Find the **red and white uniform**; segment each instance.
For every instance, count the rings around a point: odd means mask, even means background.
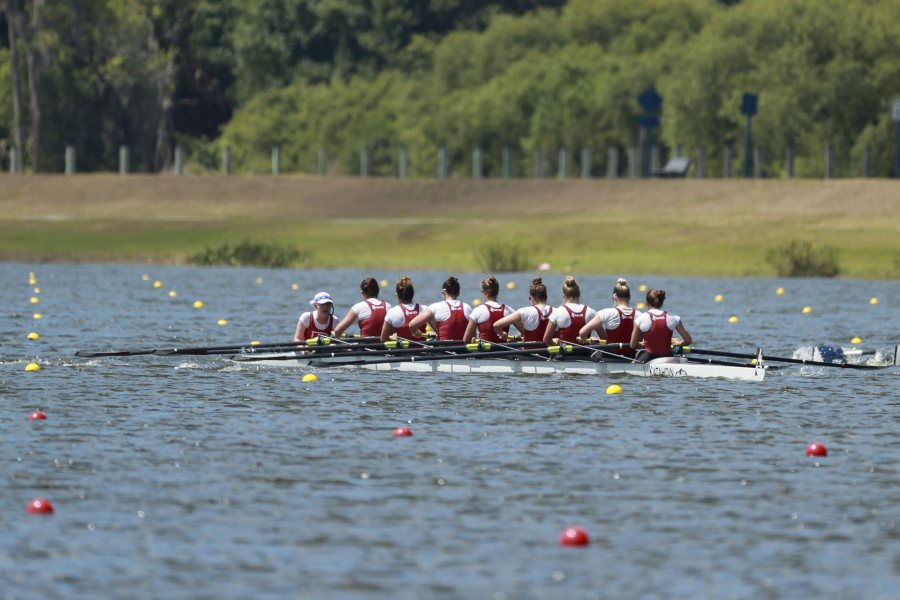
[[[384,320],[395,328],[397,338],[410,339],[421,339],[424,337],[418,332],[414,333],[410,330],[409,323],[414,318],[420,313],[420,306],[417,302],[416,304],[399,304],[387,310]]]
[[[380,336],[387,311],[392,305],[376,298],[371,298],[354,305],[351,309],[357,316],[361,336]]]
[[[639,328],[643,335],[644,349],[650,354],[657,356],[666,356],[671,355],[671,343],[673,334],[680,322],[680,317],[676,315],[671,315],[664,311],[653,308],[647,312],[639,315],[635,318],[634,326]]]
[[[299,323],[303,325],[305,329],[304,338],[309,339],[320,335],[330,336],[336,324],[336,320],[334,316],[330,315],[325,323],[318,323],[315,318],[316,311],[310,311],[302,314],[299,319]]]
[[[595,316],[596,312],[588,306],[581,304],[567,303],[553,311],[548,320],[558,328],[558,336],[561,341],[571,342],[575,342],[581,328],[590,320]]]
[[[619,343],[630,344],[635,319],[640,313],[632,308],[623,308],[615,307],[601,310],[597,314],[602,320],[602,325],[606,335],[606,343]],[[634,356],[635,351],[629,347],[621,349],[611,350],[612,353]]]
[[[437,324],[437,334],[439,340],[462,340],[465,332],[472,309],[469,305],[458,300],[448,300],[432,304],[428,307],[431,311]]]
[[[554,312],[553,307],[545,306],[541,309],[533,305],[519,309],[519,312],[522,318],[524,330],[522,332],[523,341],[529,342],[542,341],[548,324],[550,315]]]
[[[483,304],[476,307],[472,310],[469,319],[478,325],[479,337],[482,340],[492,342],[499,342],[503,341],[496,333],[493,327],[495,322],[513,312],[511,307],[494,301],[488,301]],[[504,334],[508,334],[508,327],[504,329]]]

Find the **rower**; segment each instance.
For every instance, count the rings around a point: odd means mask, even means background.
[[[544,343],[551,345],[557,344],[561,341],[566,342],[577,342],[579,333],[583,326],[595,316],[595,311],[580,302],[580,288],[574,277],[568,276],[562,285],[563,305],[554,310],[549,319],[543,339]]]
[[[410,278],[404,275],[399,278],[395,288],[398,301],[397,305],[390,308],[386,312],[380,336],[382,343],[394,335],[398,338],[420,340],[425,338],[419,327],[411,328],[411,321],[420,314],[420,305],[413,302],[414,296],[414,287]]]
[[[546,305],[547,297],[546,287],[542,282],[541,277],[533,279],[529,292],[530,306],[523,307],[498,320],[494,324],[494,329],[497,334],[507,331],[510,325],[515,326],[522,335],[523,342],[538,342],[543,341],[545,332],[549,321],[549,315],[553,312],[553,308]]]
[[[494,326],[497,321],[509,315],[513,312],[512,308],[497,301],[499,293],[499,281],[493,276],[488,276],[481,283],[481,290],[485,301],[471,311],[466,329],[463,338],[467,342],[475,340],[476,329],[481,340],[491,342],[507,341],[508,326],[496,331]]]
[[[443,300],[430,305],[409,323],[412,328],[417,328],[428,323],[437,332],[438,340],[463,340],[469,317],[472,309],[469,305],[459,300],[460,286],[457,278],[451,276],[443,283],[441,293]]]
[[[641,313],[630,306],[631,292],[626,280],[619,277],[613,289],[613,307],[600,310],[579,332],[579,337],[585,340],[589,339],[592,332],[596,331],[600,337],[608,344],[625,344],[624,348],[609,350],[610,354],[618,354],[628,357],[634,357],[636,353],[630,346],[635,317]]]
[[[670,314],[662,310],[666,295],[664,290],[652,289],[647,292],[646,301],[650,309],[645,313],[639,314],[635,319],[630,345],[634,350],[641,350],[636,357],[636,362],[647,362],[652,359],[672,355],[672,346],[690,345],[693,341],[691,336],[685,328],[679,316]],[[676,330],[682,339],[673,339],[673,334]]]
[[[338,337],[355,322],[359,323],[361,337],[379,336],[382,330],[386,312],[391,308],[391,304],[378,299],[380,288],[378,283],[372,276],[361,281],[360,290],[364,300],[354,304],[334,330],[333,336]]]
[[[331,337],[336,321],[333,315],[334,309],[333,302],[329,293],[324,291],[319,291],[309,303],[314,309],[300,315],[293,340],[298,342],[320,335]]]

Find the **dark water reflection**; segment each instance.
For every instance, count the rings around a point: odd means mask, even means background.
[[[763,384],[618,378],[624,394],[606,397],[607,379],[556,376],[482,376],[320,372],[320,382],[305,384],[296,370],[237,367],[215,357],[74,358],[77,349],[135,348],[279,341],[290,337],[297,315],[318,288],[332,291],[341,314],[358,297],[359,272],[1,264],[4,348],[0,354],[3,480],[0,496],[0,597],[358,598],[897,598],[900,587],[898,371],[864,372],[795,367],[771,373]],[[900,341],[897,282],[671,279],[630,276],[631,282],[667,288],[671,310],[683,316],[699,347],[786,354],[820,343],[844,343],[857,334],[868,347],[889,350]],[[571,523],[587,528],[594,541],[587,549],[560,548],[556,538]],[[581,278],[587,302],[603,307],[615,277]],[[445,273],[413,273],[421,301],[433,300]],[[25,503],[36,495],[50,498],[57,510],[51,518],[26,515]],[[522,306],[530,277],[514,275],[518,288],[500,299]],[[831,450],[827,459],[806,459],[803,448],[817,439]],[[40,305],[29,305],[28,271],[38,275]],[[461,277],[466,300],[474,298],[479,275]],[[391,439],[392,428],[411,426],[414,438]],[[28,422],[27,415],[38,406],[49,414],[45,422]],[[44,366],[37,374],[23,370],[35,358]],[[32,330],[43,335],[37,343],[24,338]],[[555,290],[562,277],[546,278]]]

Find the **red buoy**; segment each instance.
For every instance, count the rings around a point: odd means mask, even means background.
[[[806,448],[806,456],[811,457],[825,457],[828,453],[827,449],[823,443],[817,442],[811,442]]]
[[[39,410],[35,411],[29,415],[29,420],[46,420],[46,415],[43,411]]]
[[[559,541],[560,545],[567,546],[579,546],[588,545],[590,542],[589,536],[585,530],[579,527],[569,527],[564,530],[561,535]]]
[[[393,430],[392,435],[395,437],[412,436],[413,434],[412,430],[407,427],[398,427]]]
[[[30,501],[27,506],[27,512],[31,514],[46,514],[53,513],[54,510],[50,501],[44,498],[35,498]]]

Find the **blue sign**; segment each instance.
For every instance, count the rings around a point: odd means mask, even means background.
[[[757,112],[757,100],[758,98],[756,94],[745,93],[742,100],[741,111],[744,115],[751,116],[755,115]]]
[[[650,128],[655,128],[659,126],[660,122],[660,117],[653,115],[647,115],[639,118],[639,123],[641,127]]]
[[[662,98],[652,86],[641,93],[638,97],[638,102],[645,112],[650,113],[658,113],[662,104]]]

